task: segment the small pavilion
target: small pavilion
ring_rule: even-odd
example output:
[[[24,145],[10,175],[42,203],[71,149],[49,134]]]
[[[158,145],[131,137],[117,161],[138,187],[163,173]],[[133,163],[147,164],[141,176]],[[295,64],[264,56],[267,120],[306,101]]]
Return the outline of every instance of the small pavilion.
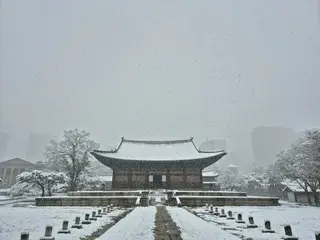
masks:
[[[202,188],[203,177],[202,170],[207,167],[216,162],[226,154],[225,150],[213,151],[201,151],[194,143],[193,138],[176,140],[155,141],[139,140],[133,140],[122,138],[117,148],[109,151],[94,150],[91,154],[99,161],[113,170],[112,185],[112,189],[193,189]]]

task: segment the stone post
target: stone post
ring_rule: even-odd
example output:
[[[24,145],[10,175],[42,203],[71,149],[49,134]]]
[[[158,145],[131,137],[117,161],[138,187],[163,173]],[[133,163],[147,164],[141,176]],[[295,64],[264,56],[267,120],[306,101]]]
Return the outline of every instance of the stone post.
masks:
[[[62,230],[58,231],[58,234],[62,234],[60,233],[66,234],[70,234],[71,232],[72,231],[68,230],[68,221],[63,221],[62,228]]]
[[[265,223],[265,228],[269,230],[271,230],[271,224],[269,220],[266,220]]]
[[[90,218],[90,214],[85,214],[85,220],[81,222],[83,223],[81,224],[91,224]]]
[[[215,210],[214,215],[216,215],[216,216],[220,215],[219,212],[218,207],[215,207]]]
[[[29,233],[27,232],[22,232],[21,235],[20,240],[29,240]]]
[[[52,233],[53,227],[48,225],[47,227],[46,225],[45,232],[45,237],[51,237]]]
[[[63,221],[62,230],[67,230],[68,228],[68,221]]]
[[[230,220],[236,219],[233,217],[232,211],[229,210],[228,213],[228,215],[227,219]]]
[[[98,213],[96,217],[102,217],[102,213],[101,209],[98,209]]]
[[[80,217],[76,217],[75,220],[75,224],[80,224]]]
[[[271,222],[269,220],[265,220],[265,229],[262,230],[262,233],[275,233],[275,231],[271,229]]]
[[[97,219],[96,215],[96,211],[92,211],[92,215],[90,219],[91,220],[96,221]]]
[[[240,213],[238,213],[236,223],[245,223],[245,222],[242,218],[242,214]]]
[[[222,218],[226,217],[225,210],[223,209],[221,209],[221,212],[220,217]]]
[[[106,207],[103,207],[103,213],[101,214],[106,215],[107,215]]]
[[[56,238],[52,237],[52,233],[53,227],[49,225],[47,225],[45,229],[45,232],[44,237],[41,237],[40,240],[53,240]]]
[[[70,228],[74,228],[81,229],[82,227],[82,226],[80,222],[80,218],[78,215],[75,219],[75,224],[71,226],[73,227]]]
[[[209,212],[212,213],[213,213],[213,206],[211,204],[209,207]]]
[[[250,215],[248,219],[249,221],[249,225],[248,223],[247,228],[256,228],[259,227],[255,224],[254,223],[254,218],[251,216]]]
[[[297,240],[300,238],[293,236],[291,226],[289,225],[285,225],[284,227],[285,235],[286,236],[282,237],[282,239],[289,240]]]
[[[294,236],[292,234],[292,230],[290,225],[285,225],[287,226],[284,226],[285,235],[288,236]]]

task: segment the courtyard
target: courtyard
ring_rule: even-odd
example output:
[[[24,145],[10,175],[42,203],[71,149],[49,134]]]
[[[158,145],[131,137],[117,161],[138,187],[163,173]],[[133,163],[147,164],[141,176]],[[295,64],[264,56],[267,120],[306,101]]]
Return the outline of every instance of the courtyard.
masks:
[[[231,211],[236,218],[238,212],[242,214],[246,224],[239,224],[232,220],[212,215],[205,206],[196,208],[178,207],[173,207],[158,205],[144,207],[126,208],[114,207],[112,211],[88,225],[83,225],[83,229],[76,229],[72,228],[70,234],[60,234],[56,233],[62,228],[62,221],[69,220],[69,229],[74,222],[75,217],[80,216],[82,221],[86,212],[91,215],[92,211],[96,211],[102,208],[94,207],[40,207],[34,206],[34,203],[11,203],[7,200],[0,208],[0,239],[7,240],[20,239],[21,232],[29,232],[31,239],[39,239],[44,236],[45,228],[47,224],[53,226],[53,230],[52,234],[57,240],[72,239],[126,239],[130,240],[137,239],[183,239],[187,240],[206,239],[229,240],[238,239],[255,239],[264,240],[280,239],[284,234],[284,225],[291,225],[293,233],[293,235],[305,240],[314,240],[315,236],[314,232],[319,231],[320,225],[320,208],[302,206],[284,203],[280,206],[260,207],[248,207],[244,206],[238,207],[233,206],[219,207],[219,212],[223,208],[226,212]],[[275,233],[261,233],[266,219],[271,221],[271,226]],[[255,223],[259,227],[251,229],[246,227],[249,216],[253,216]]]

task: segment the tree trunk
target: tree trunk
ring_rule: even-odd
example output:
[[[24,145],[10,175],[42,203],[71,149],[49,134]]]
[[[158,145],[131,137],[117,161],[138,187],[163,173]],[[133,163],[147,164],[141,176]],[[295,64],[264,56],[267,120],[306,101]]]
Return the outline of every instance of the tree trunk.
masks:
[[[49,180],[47,189],[48,191],[48,196],[52,196],[51,185],[50,181]]]
[[[306,193],[308,201],[308,204],[311,205],[312,205],[312,203],[310,193],[308,190],[308,186],[306,182],[304,185],[305,185],[304,189]]]
[[[316,206],[318,206],[319,208],[320,204],[320,201],[318,192],[315,190],[314,192],[313,190],[314,199]]]
[[[45,190],[44,186],[40,186],[42,192],[41,196],[44,197],[45,195]]]
[[[41,195],[43,198],[45,195],[45,186],[39,182],[36,182],[36,184],[40,187],[42,192]]]

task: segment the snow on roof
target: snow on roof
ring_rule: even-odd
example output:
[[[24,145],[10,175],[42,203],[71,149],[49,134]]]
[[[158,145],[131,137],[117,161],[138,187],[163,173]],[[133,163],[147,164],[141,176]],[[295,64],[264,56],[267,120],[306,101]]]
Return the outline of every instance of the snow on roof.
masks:
[[[227,168],[238,168],[238,166],[233,164],[231,164],[227,166],[229,167]]]
[[[218,173],[211,171],[203,171],[202,174],[202,176],[209,177],[217,177],[220,175]]]
[[[193,138],[178,140],[155,141],[137,140],[131,140],[122,138],[122,139],[117,149],[110,151],[101,151],[95,150],[93,153],[100,156],[109,158],[127,160],[157,160],[155,161],[185,160],[200,159],[207,158],[215,156],[224,155],[226,152],[222,151],[207,152],[199,150],[193,142]]]
[[[0,166],[13,165],[11,166],[18,165],[24,165],[28,166],[33,167],[36,165],[20,158],[12,158],[14,159],[5,160],[7,161],[0,162]]]
[[[284,184],[287,186],[282,190],[285,191],[283,190],[288,189],[293,192],[305,192],[305,190],[297,183],[290,183],[288,184]],[[308,188],[308,192],[312,192],[309,186]],[[317,192],[320,192],[320,189],[318,189]]]

